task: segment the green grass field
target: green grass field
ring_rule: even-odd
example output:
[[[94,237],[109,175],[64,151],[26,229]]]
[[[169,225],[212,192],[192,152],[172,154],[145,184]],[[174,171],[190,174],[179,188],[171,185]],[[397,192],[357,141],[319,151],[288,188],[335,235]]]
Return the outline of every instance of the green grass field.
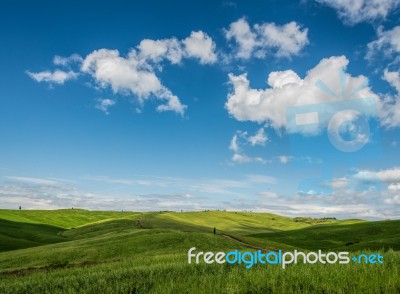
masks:
[[[30,211],[0,210],[0,293],[303,293],[400,293],[400,221],[369,222],[360,220],[318,220],[307,218],[296,219],[265,213],[224,212],[220,211],[147,213],[90,211],[74,209],[75,210]],[[298,250],[350,251],[355,254],[363,252],[378,252],[384,256],[384,264],[293,264],[284,269],[277,265],[257,265],[247,270],[244,265],[214,264],[187,264],[187,250],[194,246],[199,251],[228,251],[232,250],[255,251],[252,246],[271,249]],[[213,234],[213,227],[217,227],[217,235]]]

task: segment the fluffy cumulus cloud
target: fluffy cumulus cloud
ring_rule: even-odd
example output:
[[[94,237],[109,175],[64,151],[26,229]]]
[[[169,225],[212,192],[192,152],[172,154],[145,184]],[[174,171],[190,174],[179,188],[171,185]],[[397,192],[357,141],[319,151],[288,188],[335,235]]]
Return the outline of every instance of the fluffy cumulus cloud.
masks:
[[[380,107],[380,99],[366,84],[367,78],[361,75],[355,77],[342,71],[349,63],[348,59],[344,56],[336,56],[323,59],[315,67],[309,70],[303,79],[292,70],[270,72],[267,81],[268,87],[264,89],[252,89],[246,73],[238,75],[230,73],[229,80],[232,86],[232,92],[228,93],[227,100],[225,106],[230,115],[240,121],[251,121],[259,123],[266,123],[276,129],[284,128],[290,132],[311,132],[306,128],[296,128],[289,127],[287,112],[290,108],[303,106],[305,113],[313,111],[319,112],[317,122],[320,127],[326,127],[333,113],[339,111],[329,102],[340,101],[349,101],[355,98],[362,106],[363,115],[370,116],[376,115],[376,108],[370,105],[371,101],[375,103]],[[308,109],[308,105],[321,105],[317,110],[312,106]],[[303,122],[307,123],[311,118],[305,117]],[[364,100],[358,98],[369,98]]]
[[[225,37],[229,40],[234,40],[238,45],[236,56],[239,58],[243,58],[246,59],[250,58],[254,48],[255,48],[257,43],[256,40],[257,36],[255,32],[252,31],[247,21],[243,17],[235,22],[231,23],[229,29],[225,33]]]
[[[389,13],[396,9],[400,4],[400,2],[396,0],[315,0],[324,5],[334,8],[337,12],[339,16],[346,24],[353,25],[357,23],[368,21],[370,22],[379,19],[385,19]]]
[[[229,40],[233,40],[237,45],[236,54],[236,58],[247,59],[253,56],[260,58],[263,58],[267,55],[273,55],[277,57],[288,57],[299,54],[302,49],[309,43],[308,38],[308,28],[303,28],[295,22],[291,22],[283,25],[278,25],[274,23],[269,23],[255,24],[252,28],[244,17],[235,22],[231,23],[229,27],[225,32],[225,37]]]
[[[173,95],[170,90],[163,86],[152,67],[140,59],[134,50],[129,53],[127,57],[122,57],[117,50],[100,49],[93,52],[86,57],[83,62],[81,68],[82,72],[91,75],[100,87],[111,87],[115,93],[130,94],[137,96],[141,104],[150,97],[156,97],[162,104],[157,106],[157,111],[174,111],[183,115],[186,106],[181,103],[177,96]]]
[[[154,62],[161,62],[164,58],[168,60],[173,64],[177,64],[181,62],[183,54],[181,43],[175,38],[171,38],[169,39],[157,40],[145,39],[141,41],[137,47],[139,52],[140,58],[144,60],[151,60]]]
[[[201,64],[214,63],[217,59],[216,50],[216,46],[212,39],[208,35],[201,31],[196,32],[192,32],[190,36],[183,40],[184,47],[185,53],[188,57],[194,58],[198,58]]]
[[[187,105],[182,104],[179,98],[163,85],[157,74],[164,67],[164,60],[176,65],[184,58],[192,58],[198,60],[202,64],[211,64],[217,61],[216,46],[213,40],[205,33],[201,31],[191,33],[189,37],[182,40],[174,38],[155,40],[145,39],[141,41],[137,47],[131,50],[125,55],[121,55],[118,50],[103,49],[95,50],[83,58],[76,54],[66,57],[55,56],[53,61],[55,65],[69,68],[73,65],[80,65],[79,73],[91,76],[96,84],[101,88],[110,88],[116,93],[135,96],[141,104],[150,99],[158,100],[157,111],[173,111],[183,116]],[[61,84],[68,80],[77,78],[78,74],[72,70],[64,71],[58,69],[53,72],[47,71],[35,73],[28,72],[29,76],[39,82],[43,81]],[[106,112],[110,104],[108,100],[103,103],[97,104],[96,108]]]
[[[190,36],[182,40],[174,38],[158,40],[143,39],[137,47],[139,56],[141,60],[156,62],[156,63],[160,62],[165,58],[173,64],[179,64],[183,58],[193,58],[198,60],[202,64],[211,64],[217,61],[216,45],[212,38],[202,31],[192,31]]]

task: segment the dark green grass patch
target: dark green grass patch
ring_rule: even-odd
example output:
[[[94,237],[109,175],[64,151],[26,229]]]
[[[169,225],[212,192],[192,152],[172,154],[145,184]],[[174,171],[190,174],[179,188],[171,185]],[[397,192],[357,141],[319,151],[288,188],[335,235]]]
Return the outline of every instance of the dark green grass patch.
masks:
[[[0,219],[0,252],[13,250],[43,245],[46,244],[56,243],[65,241],[66,238],[61,236],[62,229],[58,227],[42,224],[35,224],[16,222]]]
[[[340,250],[344,249],[351,250],[369,249],[373,250],[382,249],[390,249],[400,250],[400,220],[390,221],[368,222],[358,223],[347,225],[326,225],[314,226],[302,229],[283,232],[279,232],[258,234],[252,234],[251,237],[266,242],[271,241],[281,243],[300,248],[312,250],[319,249],[335,249]]]

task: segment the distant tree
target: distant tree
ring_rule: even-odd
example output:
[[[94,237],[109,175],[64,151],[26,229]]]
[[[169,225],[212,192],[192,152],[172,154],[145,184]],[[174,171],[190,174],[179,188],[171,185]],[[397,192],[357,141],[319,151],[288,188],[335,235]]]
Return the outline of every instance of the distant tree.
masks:
[[[19,210],[23,209],[22,208],[22,206],[19,206]]]
[[[216,234],[216,228],[214,226],[213,233]]]

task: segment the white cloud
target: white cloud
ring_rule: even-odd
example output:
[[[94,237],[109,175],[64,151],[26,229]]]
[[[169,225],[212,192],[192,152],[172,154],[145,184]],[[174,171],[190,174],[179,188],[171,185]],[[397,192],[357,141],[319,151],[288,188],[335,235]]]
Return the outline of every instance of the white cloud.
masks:
[[[308,29],[306,28],[302,29],[300,25],[293,21],[281,26],[277,25],[274,23],[266,23],[254,26],[258,33],[260,45],[259,44],[260,50],[256,53],[263,57],[268,54],[269,50],[276,50],[275,55],[278,57],[289,57],[293,55],[298,55],[303,48],[309,43],[308,38]]]
[[[356,179],[356,180],[365,181],[369,182],[380,181],[384,183],[396,183],[400,182],[400,168],[398,167],[392,167],[394,168],[379,170],[380,171],[366,170],[360,170],[352,177]]]
[[[337,178],[333,179],[331,185],[334,190],[347,188],[349,184],[349,182],[348,178],[344,177],[340,177],[342,178]]]
[[[175,38],[157,40],[143,39],[137,47],[140,59],[153,62],[158,63],[165,59],[169,60],[173,64],[177,64],[181,62],[182,58],[198,58],[201,64],[209,64],[217,62],[216,45],[212,39],[212,38],[202,31],[192,31],[190,36],[182,40],[181,41]]]
[[[375,216],[372,212],[370,216],[385,218],[389,217],[400,216],[400,212],[397,208],[392,211],[388,211],[387,205],[400,204],[399,200],[400,182],[400,167],[394,167],[392,168],[377,170],[359,170],[353,174],[346,176],[332,179],[329,183],[332,189],[332,195],[322,195],[321,193],[317,193],[311,198],[307,198],[310,200],[323,200],[331,204],[343,204],[347,203],[360,204],[364,204],[369,206],[371,211],[375,210]],[[309,195],[299,193],[300,196],[307,196]],[[384,188],[386,185],[387,189]]]
[[[238,46],[236,53],[237,58],[247,59],[253,56],[260,58],[262,58],[269,54],[274,55],[277,57],[290,57],[294,55],[298,55],[303,48],[309,43],[308,38],[308,28],[303,28],[295,22],[291,22],[283,25],[278,25],[274,23],[269,23],[255,24],[252,29],[245,18],[241,18],[235,22],[231,23],[229,27],[225,32],[226,39],[235,41]]]
[[[397,26],[390,30],[385,31],[381,25],[377,31],[378,39],[368,43],[367,48],[368,50],[365,58],[370,60],[375,56],[379,55],[379,59],[382,59],[382,54],[378,54],[382,52],[385,57],[389,57],[395,54],[400,53],[400,26]]]
[[[315,0],[320,3],[331,7],[335,9],[340,17],[346,24],[353,25],[361,22],[368,21],[373,21],[377,19],[385,19],[389,13],[399,6],[399,1],[395,0]]]
[[[232,137],[229,147],[229,149],[234,152],[237,153],[240,151],[238,143],[238,135],[236,134]]]
[[[264,146],[268,139],[267,135],[265,133],[264,128],[260,128],[253,136],[249,136],[247,139],[249,143],[253,146],[259,145]]]
[[[205,33],[201,31],[192,32],[190,36],[183,40],[183,43],[185,47],[186,56],[194,58],[198,58],[202,64],[213,63],[217,61],[217,56],[215,52],[216,46],[212,39]]]
[[[163,86],[151,67],[138,58],[136,51],[132,50],[126,58],[120,56],[118,50],[99,49],[93,52],[86,57],[83,62],[81,68],[82,72],[90,74],[101,87],[105,87],[110,86],[115,93],[132,94],[137,96],[141,104],[152,95],[160,101],[166,101],[165,104],[162,104],[157,107],[157,111],[164,111],[171,110],[183,115],[186,106],[180,103],[178,97],[172,94],[170,90]]]
[[[394,205],[399,204],[400,204],[400,195],[396,195],[391,198],[386,198],[384,201],[385,204],[391,205],[396,204]]]
[[[29,184],[43,185],[52,186],[60,184],[58,183],[60,182],[51,179],[41,178],[26,177],[12,176],[6,176],[5,178],[13,182]]]
[[[145,60],[151,60],[155,62],[159,62],[165,58],[169,60],[172,64],[176,64],[180,63],[184,53],[180,41],[175,38],[170,39],[156,40],[146,39],[142,40],[137,47],[140,53],[140,57]]]
[[[395,88],[398,93],[400,93],[400,74],[398,71],[394,72],[393,72],[386,69],[384,71],[383,79],[389,83],[393,88]]]
[[[270,189],[279,182],[277,178],[261,174],[248,174],[236,179],[219,178],[215,179],[197,179],[143,176],[138,178],[124,179],[113,178],[104,176],[88,178],[111,185],[136,186],[147,186],[152,190],[159,187],[168,192],[160,194],[131,194],[115,196],[111,195],[107,196],[82,190],[68,181],[59,179],[24,177],[7,177],[7,183],[0,183],[0,200],[4,208],[16,208],[20,205],[25,209],[55,209],[73,207],[101,210],[127,210],[138,211],[223,209],[232,210],[249,210],[263,212],[271,212],[283,215],[296,216],[312,216],[319,217],[326,216],[342,218],[400,218],[400,200],[397,187],[388,191],[370,190],[362,191],[352,190],[347,187],[341,186],[331,195],[322,195],[315,191],[310,190],[293,197],[286,197]],[[232,198],[227,197],[222,201],[215,199],[215,194],[219,194],[232,197],[237,196]],[[171,189],[179,192],[169,193]],[[346,181],[343,177],[337,181]]]
[[[275,191],[260,192],[258,201],[253,201],[249,199],[246,204],[250,209],[258,211],[267,211],[279,214],[297,216],[301,215],[306,216],[328,216],[342,218],[360,218],[377,219],[396,218],[400,217],[400,198],[399,194],[400,188],[400,168],[395,167],[382,170],[360,170],[354,174],[347,176],[336,178],[328,182],[321,182],[321,186],[331,185],[333,189],[331,193],[327,194],[319,189],[322,188],[316,184],[315,189],[311,187],[306,191],[299,191],[294,197],[289,195],[281,195]],[[376,181],[387,185],[387,189],[381,189],[380,185],[376,185]]]
[[[246,154],[234,153],[232,156],[232,162],[237,163],[248,163],[253,162],[253,159],[247,155]]]
[[[58,55],[54,56],[53,61],[54,65],[57,65],[67,67],[74,63],[81,63],[83,60],[81,56],[77,54],[72,54],[71,56],[67,57],[63,57]]]
[[[225,37],[229,40],[234,40],[238,45],[236,56],[239,58],[247,59],[250,58],[254,48],[258,45],[256,39],[257,37],[255,33],[251,31],[251,29],[247,21],[243,17],[235,22],[231,23],[229,29],[225,33]]]
[[[233,153],[231,160],[235,163],[248,163],[252,161],[250,157],[243,153],[239,145],[239,138],[242,137],[243,137],[243,132],[237,131],[236,134],[234,134],[230,142],[229,149],[234,152]]]
[[[62,184],[52,185],[43,185],[36,183],[6,183],[0,185],[0,199],[3,208],[17,209],[19,205],[24,209],[62,209],[74,207],[86,209],[99,210],[119,210],[144,211],[177,210],[195,210],[215,208],[218,204],[203,197],[187,193],[181,194],[162,194],[130,195],[123,197],[104,196],[100,194],[87,192],[80,190],[76,186]]]
[[[103,49],[95,50],[82,59],[77,53],[68,57],[54,56],[53,64],[69,68],[72,63],[79,63],[81,73],[90,75],[101,89],[109,87],[116,93],[136,96],[141,104],[153,97],[159,103],[156,107],[157,111],[173,111],[179,114],[183,115],[187,106],[181,103],[178,97],[162,84],[156,72],[163,70],[163,63],[166,59],[172,64],[179,64],[183,58],[197,58],[201,64],[209,64],[217,62],[216,46],[212,38],[202,31],[192,32],[189,37],[182,40],[174,38],[157,40],[143,39],[137,47],[129,51],[126,56],[121,56],[118,50]],[[53,72],[47,71],[38,73],[26,72],[30,77],[39,82],[48,82],[62,84],[68,80],[77,78],[78,74],[72,71],[67,72],[58,69]],[[110,100],[99,103],[97,108],[105,112],[110,105]]]
[[[339,194],[345,190],[350,191],[353,193],[358,192],[360,189],[363,190],[379,191],[384,197],[388,196],[392,196],[397,193],[400,189],[400,167],[394,167],[392,168],[377,170],[366,170],[361,169],[350,175],[344,177],[332,179],[331,184],[332,188]],[[387,190],[383,189],[382,185],[387,186]],[[385,193],[388,192],[389,194]]]
[[[287,164],[288,163],[292,160],[292,157],[291,156],[287,156],[283,155],[278,157],[280,162],[283,164]]]
[[[245,145],[249,144],[252,146],[260,145],[264,146],[268,139],[265,133],[264,128],[260,128],[253,136],[249,136],[247,132],[237,131],[233,136],[230,142],[229,148],[233,153],[231,160],[235,163],[249,163],[253,162],[265,164],[268,161],[260,157],[253,157],[248,155],[242,150],[241,145],[245,144]]]
[[[103,176],[92,176],[85,179],[104,183],[117,184],[126,185],[147,186],[154,186],[165,187],[167,183],[163,180],[155,179],[151,178],[137,179],[111,178],[113,177]]]
[[[388,190],[391,191],[400,191],[400,183],[393,183],[395,184],[391,184],[388,186]]]
[[[250,174],[245,176],[245,179],[251,183],[262,183],[275,184],[278,182],[277,178],[271,176],[256,174]]]
[[[258,194],[264,198],[266,198],[272,200],[277,199],[279,197],[277,193],[275,192],[268,191],[264,192],[261,192]]]
[[[324,195],[320,195],[315,191],[310,190],[299,194],[297,196],[289,198],[272,191],[260,192],[258,201],[252,203],[246,202],[249,208],[256,211],[270,212],[282,215],[297,216],[331,217],[342,218],[379,218],[398,217],[400,213],[398,209],[389,212],[384,202],[376,203],[376,193],[368,192],[350,192],[342,190],[336,194],[330,196]],[[373,200],[375,196],[375,202]]]
[[[389,83],[397,92],[393,95],[389,93],[384,96],[379,105],[381,120],[382,125],[389,128],[400,126],[400,75],[397,69],[395,72],[387,68],[393,66],[398,66],[400,59],[400,26],[397,26],[390,30],[384,31],[382,26],[377,29],[378,39],[369,43],[366,58],[371,61],[377,56],[380,63],[385,58],[392,60],[388,67],[384,69],[382,79]]]
[[[327,127],[330,116],[338,111],[333,105],[325,104],[330,102],[344,100],[350,100],[356,98],[370,98],[379,104],[379,97],[368,87],[364,87],[358,88],[365,83],[366,79],[364,76],[353,77],[349,74],[345,73],[343,76],[346,83],[346,89],[341,94],[340,74],[340,70],[348,65],[349,61],[345,56],[336,56],[328,58],[322,59],[317,66],[308,71],[306,76],[302,80],[294,71],[290,70],[269,73],[268,82],[269,87],[265,89],[254,89],[250,87],[250,83],[246,74],[236,75],[229,73],[229,80],[234,90],[228,94],[225,106],[229,113],[236,119],[240,121],[250,121],[270,124],[274,129],[284,128],[291,132],[309,132],[309,130],[300,128],[296,130],[290,129],[287,119],[287,111],[289,107],[320,104],[321,105],[318,122],[320,127]],[[366,111],[363,114],[369,117],[376,115],[374,107],[370,107],[369,102],[362,100],[358,100],[364,107]],[[322,83],[331,90],[323,90],[319,87]],[[351,92],[357,90],[355,94]]]
[[[257,163],[266,164],[268,161],[260,157],[251,157],[246,154],[242,152],[243,153],[235,153],[233,154],[231,159],[233,163],[237,163],[241,164],[246,163]]]
[[[108,115],[109,113],[108,109],[110,108],[108,107],[114,106],[116,103],[116,101],[111,99],[98,99],[95,108],[103,112]]]
[[[50,71],[46,71],[34,73],[29,71],[27,71],[28,76],[38,82],[44,82],[53,83],[61,85],[63,85],[65,81],[76,79],[78,75],[78,74],[73,71],[64,71],[60,70],[56,70],[52,72]]]
[[[175,194],[178,190],[183,193],[204,193],[237,195],[240,188],[241,189],[252,188],[258,185],[271,184],[275,184],[279,181],[275,177],[262,174],[246,174],[237,179],[220,178],[212,179],[195,179],[185,178],[141,176],[133,178],[115,178],[104,176],[92,176],[85,179],[107,184],[117,184],[127,186],[137,186],[148,187],[152,190],[162,188],[162,191],[168,191],[172,189]]]
[[[114,92],[129,92],[135,94],[143,99],[148,97],[151,94],[155,94],[162,89],[161,83],[153,71],[149,70],[141,64],[136,55],[136,51],[132,51],[127,58],[121,57],[118,50],[99,49],[92,52],[85,58],[81,68],[82,72],[90,74],[103,87],[110,85]]]
[[[399,72],[395,72],[385,69],[384,72],[383,79],[387,81],[397,92],[395,95],[387,94],[381,102],[379,106],[380,108],[382,125],[389,127],[396,127],[400,126],[400,77]]]

